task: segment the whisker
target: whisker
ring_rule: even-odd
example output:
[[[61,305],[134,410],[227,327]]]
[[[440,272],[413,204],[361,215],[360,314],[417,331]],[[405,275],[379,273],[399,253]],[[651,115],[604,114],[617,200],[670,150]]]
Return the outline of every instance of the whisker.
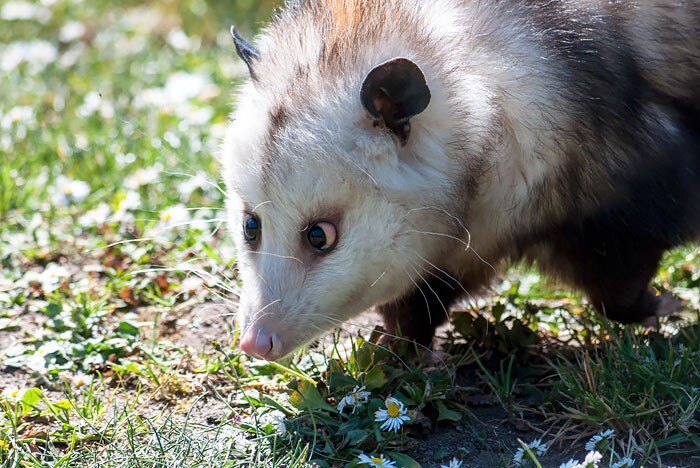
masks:
[[[440,304],[444,311],[447,318],[449,319],[449,313],[447,309],[439,296],[426,279],[417,271],[415,267],[411,264],[410,266],[426,285],[436,298]],[[429,323],[432,323],[431,314],[429,306],[428,306],[427,310],[429,318]]]
[[[224,225],[226,221],[224,220],[220,221],[215,228],[205,239],[212,239],[218,232],[220,228]]]
[[[194,178],[197,176],[191,174],[179,172],[164,171],[160,171],[163,173],[168,175],[188,177],[189,178]],[[203,182],[219,191],[222,195],[226,196],[226,192],[219,185],[208,180],[203,180],[205,181]]]
[[[401,232],[406,234],[413,233],[431,235],[448,238],[456,241],[460,243],[465,246],[465,250],[470,250],[470,244],[455,236],[449,234],[429,231],[424,231],[413,229],[408,230]]]
[[[346,322],[330,317],[325,318],[330,322],[335,321],[339,329],[350,336],[354,334],[342,327],[343,323],[367,332],[375,332],[383,336],[388,337],[394,340],[401,341],[414,345],[427,352],[432,352],[432,350],[427,346],[418,343],[409,338],[403,337],[384,330],[379,330],[375,327],[371,327],[351,322]],[[386,351],[393,356],[407,369],[409,369],[408,364],[395,352],[388,346],[377,343],[371,343],[375,346]],[[446,362],[440,357],[439,362],[443,365],[453,379],[453,374],[449,369]]]
[[[386,272],[387,271],[383,271],[380,275],[370,286],[370,288],[374,287],[381,279],[381,278],[385,276]]]
[[[419,254],[419,253],[412,249],[408,249],[410,253],[412,253],[417,256],[423,261],[425,262],[436,270],[444,275],[451,280],[460,287],[460,288],[470,299],[474,299],[473,295],[467,291],[467,290],[457,278],[444,270],[440,268]],[[439,278],[436,274],[435,276]]]
[[[462,222],[459,218],[453,215],[445,209],[438,207],[431,206],[427,207],[415,208],[410,210],[403,216],[405,217],[417,211],[430,210],[440,211],[441,212],[453,220],[464,230],[467,235],[467,244],[470,245],[471,243],[471,233]]]
[[[210,316],[199,319],[193,322],[191,326],[196,328],[200,326],[204,323],[210,320],[217,318],[235,317],[237,315],[237,311],[233,311],[235,312],[219,313]],[[214,308],[218,305],[212,304],[206,306],[199,309],[195,315],[198,315],[209,309]]]
[[[259,203],[250,211],[254,212],[260,207],[266,204],[269,204],[273,202],[270,200]]]
[[[193,273],[204,281],[213,282],[215,286],[219,287],[224,290],[233,294],[237,294],[237,291],[233,289],[224,283],[218,278],[211,273],[201,269],[193,268],[171,267],[152,267],[136,270],[128,274],[132,275],[148,273],[156,272],[154,273],[165,272],[178,272]]]
[[[496,268],[482,257],[481,257],[475,249],[471,248],[471,250],[478,259],[492,270],[495,275],[497,272]]]
[[[292,260],[296,261],[302,265],[304,265],[304,262],[300,259],[296,257],[291,256],[287,256],[271,253],[272,252],[256,251],[251,250],[247,253],[261,255],[266,255],[282,259],[291,260]]]
[[[379,187],[379,185],[372,175],[358,164],[356,163],[354,163],[355,167],[356,167],[368,177],[373,183],[376,187]]]
[[[255,319],[246,329],[242,331],[242,334],[245,334],[253,325],[264,317],[265,317],[271,314],[269,313],[263,313],[266,309],[281,301],[280,299],[275,299],[277,300],[272,301],[254,313],[253,315]]]
[[[427,309],[429,316],[429,320],[430,318],[430,309],[429,302],[426,295],[425,294],[422,289],[411,276],[405,268],[403,268],[404,271],[407,276],[416,287],[417,289],[423,297],[426,305],[426,311]]]
[[[101,247],[97,247],[92,249],[88,249],[83,252],[90,253],[111,248],[116,246],[128,244],[154,240],[154,237],[143,237],[145,238],[133,239],[123,240],[111,243]]]

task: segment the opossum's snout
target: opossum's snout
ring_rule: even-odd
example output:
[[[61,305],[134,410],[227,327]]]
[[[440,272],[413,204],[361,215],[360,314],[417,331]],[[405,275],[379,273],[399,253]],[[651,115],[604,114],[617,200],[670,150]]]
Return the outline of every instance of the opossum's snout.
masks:
[[[247,330],[241,340],[240,346],[242,350],[248,354],[261,359],[274,360],[284,355],[283,349],[284,347],[279,335],[270,325],[262,323],[253,323]]]

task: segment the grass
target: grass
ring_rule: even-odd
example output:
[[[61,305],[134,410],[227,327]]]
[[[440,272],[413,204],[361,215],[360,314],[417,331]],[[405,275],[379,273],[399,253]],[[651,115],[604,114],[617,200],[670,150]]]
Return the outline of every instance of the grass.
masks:
[[[105,3],[59,0],[41,3],[9,2],[0,7],[0,84],[5,92],[0,95],[0,285],[0,456],[3,466],[359,466],[361,455],[384,456],[403,466],[437,466],[461,459],[463,466],[509,466],[520,452],[520,465],[553,466],[600,451],[598,466],[619,466],[626,455],[640,466],[692,466],[700,463],[700,294],[700,249],[682,248],[668,255],[654,285],[661,292],[672,292],[683,301],[685,314],[652,330],[610,323],[592,313],[581,298],[519,266],[511,270],[477,309],[467,305],[442,335],[439,355],[416,355],[409,349],[389,351],[376,345],[377,333],[341,331],[282,364],[253,361],[238,351],[234,316],[236,297],[235,251],[223,227],[224,199],[215,156],[231,104],[228,97],[246,67],[236,60],[227,30],[231,23],[248,32],[270,15],[271,2],[197,0]],[[375,413],[387,408],[389,396],[400,401],[409,420],[395,432],[381,429]],[[338,410],[341,399],[369,391],[357,405]],[[615,437],[603,437],[588,448],[585,441],[604,430],[615,430]]]

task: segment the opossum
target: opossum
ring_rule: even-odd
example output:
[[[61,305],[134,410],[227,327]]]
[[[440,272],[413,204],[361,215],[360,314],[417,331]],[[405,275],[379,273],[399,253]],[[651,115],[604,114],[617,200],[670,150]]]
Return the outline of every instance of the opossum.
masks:
[[[619,322],[636,322],[655,315],[660,301],[649,285],[664,251],[700,238],[700,0],[304,0],[288,2],[254,41],[248,42],[232,28],[236,50],[251,74],[239,90],[220,154],[227,191],[227,211],[238,248],[238,267],[242,284],[239,311],[243,351],[273,361],[374,305],[388,330],[427,345],[455,302],[486,287],[504,262],[526,260],[582,292],[599,312]]]

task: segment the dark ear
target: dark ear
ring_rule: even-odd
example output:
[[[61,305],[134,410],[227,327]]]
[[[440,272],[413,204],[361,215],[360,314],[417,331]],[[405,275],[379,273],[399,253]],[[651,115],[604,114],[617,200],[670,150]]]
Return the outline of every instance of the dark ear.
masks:
[[[254,63],[260,56],[259,51],[239,35],[234,26],[231,26],[230,30],[236,49],[238,56],[246,63],[252,78],[256,77],[254,70]]]
[[[410,118],[423,112],[430,102],[431,94],[424,75],[419,67],[413,62],[405,58],[395,58],[377,66],[369,72],[364,81],[361,90],[361,103],[375,121],[380,121],[400,139],[402,145],[406,144],[410,135]]]

